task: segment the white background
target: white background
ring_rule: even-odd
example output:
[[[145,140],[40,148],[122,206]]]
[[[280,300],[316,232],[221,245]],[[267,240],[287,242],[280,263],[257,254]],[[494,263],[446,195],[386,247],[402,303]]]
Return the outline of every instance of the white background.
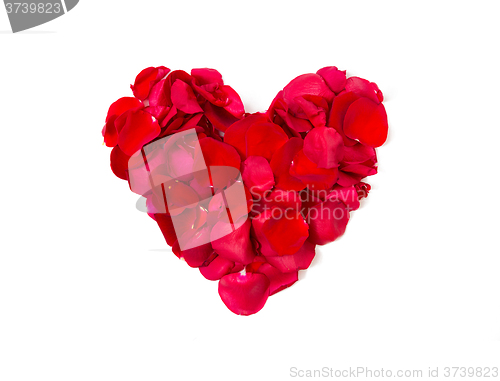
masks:
[[[83,1],[64,17],[21,34],[11,34],[6,13],[0,8],[1,241],[0,249],[0,380],[291,380],[290,368],[305,369],[364,367],[375,369],[423,369],[452,366],[500,366],[499,185],[498,176],[499,103],[498,10],[494,1],[463,2],[257,1]],[[131,95],[129,85],[142,68],[160,65],[188,71],[194,67],[214,67],[239,92],[249,112],[267,109],[274,95],[296,76],[331,64],[377,83],[385,94],[390,126],[390,139],[379,151],[380,172],[368,181],[374,186],[368,200],[353,215],[344,237],[319,249],[315,261],[292,288],[270,298],[261,313],[243,318],[229,312],[218,297],[217,286],[173,256],[154,222],[135,208],[136,196],[109,169],[109,149],[102,145],[101,131],[108,106],[119,97]]]

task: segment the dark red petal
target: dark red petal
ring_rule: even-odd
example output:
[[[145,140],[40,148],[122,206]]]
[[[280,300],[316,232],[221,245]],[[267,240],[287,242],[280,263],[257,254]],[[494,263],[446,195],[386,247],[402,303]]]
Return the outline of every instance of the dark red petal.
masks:
[[[112,150],[110,156],[110,165],[113,172],[119,178],[124,180],[128,180],[128,162],[131,157],[127,155],[116,145]]]
[[[270,282],[266,275],[262,274],[249,272],[244,275],[239,273],[225,275],[220,281],[218,288],[219,294],[222,300],[229,310],[238,315],[249,315],[254,314],[261,310],[267,301],[269,294]]]
[[[327,127],[317,127],[310,131],[305,137],[303,150],[308,159],[317,164],[318,168],[330,168],[337,167],[343,156],[343,140],[340,134],[335,129]]]
[[[359,140],[362,144],[374,147],[379,147],[387,140],[388,128],[387,116],[385,108],[382,104],[378,104],[366,98],[360,98],[351,104],[346,114],[344,121],[344,132],[349,138]]]
[[[267,256],[266,259],[271,265],[275,267],[280,271],[284,273],[297,272],[295,271],[307,269],[310,265],[315,256],[315,250],[316,244],[312,243],[309,239],[304,242],[302,247],[295,253],[291,255],[281,256]]]
[[[224,138],[224,142],[234,147],[238,152],[242,160],[245,160],[247,156],[246,149],[246,134],[251,125],[255,123],[265,123],[269,121],[267,115],[260,113],[256,113],[248,116],[242,119],[237,121],[228,128],[225,133]]]
[[[299,138],[290,138],[283,146],[276,151],[270,163],[271,167],[276,178],[276,186],[284,190],[292,190],[299,191],[304,189],[305,185],[301,180],[290,175],[289,169],[295,156],[303,147],[303,140]]]
[[[251,263],[255,256],[255,252],[250,237],[250,230],[251,224],[250,220],[247,220],[236,229],[230,224],[220,220],[212,229],[211,236],[212,246],[217,253],[218,254],[226,259],[244,264]],[[223,234],[227,234],[217,240],[215,237],[219,237]]]
[[[312,243],[323,245],[335,240],[343,234],[344,234],[349,218],[349,212],[345,204],[340,201],[330,201],[330,200],[312,207],[309,211],[306,220],[309,224],[309,238]]]
[[[278,255],[289,255],[298,251],[308,237],[308,226],[301,215],[294,210],[289,210],[273,209],[272,213],[272,217],[265,222],[262,227],[262,231],[266,237],[272,249],[278,253]],[[278,215],[277,211],[281,212]]]
[[[260,194],[272,189],[274,185],[274,176],[268,161],[264,158],[260,156],[249,156],[242,164],[242,178],[247,188],[249,189],[251,193]]]
[[[178,109],[188,114],[192,114],[200,112],[203,112],[203,110],[198,103],[195,95],[192,89],[188,84],[183,81],[178,79],[172,84],[171,91],[171,99],[174,106]]]
[[[220,256],[218,256],[208,264],[199,268],[200,272],[206,279],[214,281],[221,279],[225,275],[230,273],[233,268],[235,264],[234,262],[226,259]]]
[[[319,75],[323,78],[331,90],[337,94],[344,90],[346,83],[346,71],[342,71],[338,70],[336,66],[331,66],[320,69],[317,73]]]
[[[268,263],[264,263],[258,268],[257,272],[263,274],[267,276],[270,282],[270,289],[269,294],[270,296],[279,292],[293,285],[298,279],[298,273],[296,270],[295,272],[283,273]]]
[[[359,97],[365,97],[369,99],[378,104],[383,100],[382,94],[377,85],[366,80],[358,77],[351,77],[347,79],[345,89],[347,92],[351,92],[355,93]]]
[[[290,170],[290,175],[301,180],[310,190],[325,190],[330,188],[334,185],[338,178],[338,172],[337,168],[326,169],[318,168],[316,164],[307,158],[307,157],[301,149],[294,157]]]

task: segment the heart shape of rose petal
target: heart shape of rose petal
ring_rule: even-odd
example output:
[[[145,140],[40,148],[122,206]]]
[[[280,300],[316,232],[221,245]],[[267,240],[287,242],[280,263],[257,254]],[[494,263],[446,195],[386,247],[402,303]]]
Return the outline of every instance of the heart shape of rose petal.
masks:
[[[362,179],[377,172],[376,148],[387,140],[388,124],[382,93],[376,84],[358,77],[347,78],[345,72],[333,67],[322,68],[317,73],[298,76],[279,92],[266,112],[247,114],[238,93],[223,82],[221,74],[214,69],[193,69],[190,74],[182,70],[172,71],[165,67],[150,67],[140,72],[131,88],[134,96],[121,98],[110,106],[102,132],[106,146],[111,147],[111,169],[117,177],[128,181],[131,190],[145,198],[148,215],[156,221],[167,243],[176,255],[211,281],[219,281],[219,295],[226,306],[235,314],[250,315],[261,310],[269,297],[293,285],[298,279],[298,271],[307,269],[314,258],[316,245],[331,243],[344,233],[352,211],[359,208],[359,200],[367,196],[371,187]]]

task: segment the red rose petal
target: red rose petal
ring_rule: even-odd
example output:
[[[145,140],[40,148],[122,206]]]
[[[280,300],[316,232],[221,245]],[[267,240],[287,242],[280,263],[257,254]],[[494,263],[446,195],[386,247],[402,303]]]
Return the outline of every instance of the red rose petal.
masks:
[[[223,85],[222,75],[218,71],[214,69],[204,68],[197,69],[192,69],[191,72],[192,77],[196,80],[197,84],[201,86],[201,85],[214,84]]]
[[[295,272],[283,273],[268,263],[264,263],[258,268],[257,272],[263,274],[267,276],[270,282],[269,294],[270,296],[279,292],[293,285],[298,279],[298,273],[296,270]]]
[[[238,93],[233,89],[229,86],[225,85],[220,88],[224,92],[227,99],[227,105],[223,108],[232,115],[238,118],[243,117],[244,112],[244,106]]]
[[[263,227],[264,223],[268,221],[271,217],[271,210],[265,210],[261,213],[259,213],[253,217],[251,221],[256,240],[259,245],[259,252],[265,256],[277,256],[280,254],[274,250],[271,246],[263,231]]]
[[[162,213],[158,214],[155,214],[155,219],[166,241],[169,246],[173,246],[177,240],[177,236],[175,230],[172,219],[169,215]]]
[[[300,108],[301,113],[297,116],[303,117],[309,120],[314,127],[324,127],[326,124],[326,116],[329,107],[327,101],[323,98],[316,96],[305,95],[305,96],[296,98],[295,102]]]
[[[359,183],[354,186],[358,194],[359,199],[365,198],[369,196],[368,195],[371,189],[371,187],[369,184],[362,182]]]
[[[295,253],[291,255],[279,256],[267,256],[266,259],[272,266],[276,268],[283,273],[295,272],[299,270],[303,270],[308,269],[310,265],[315,256],[315,250],[316,244],[312,243],[309,239],[304,242],[302,247]]]
[[[255,256],[255,252],[250,237],[250,230],[251,224],[250,220],[247,220],[233,231],[231,225],[223,221],[219,221],[212,229],[211,236],[212,246],[216,252],[218,254],[224,258],[232,261],[244,264],[251,263]],[[225,231],[230,233],[218,239],[214,239],[214,237],[220,236],[221,232]]]
[[[224,276],[230,273],[230,271],[234,268],[235,262],[231,261],[220,256],[218,256],[208,264],[199,268],[200,272],[206,279],[214,281],[220,279]]]
[[[337,168],[326,169],[318,168],[316,164],[307,158],[307,157],[301,149],[294,157],[290,170],[290,175],[301,180],[310,190],[325,190],[330,188],[334,185],[338,178],[338,172]]]
[[[199,139],[199,147],[194,154],[194,168],[198,169],[208,167],[210,171],[210,179],[214,187],[219,188],[224,188],[232,178],[233,180],[238,176],[241,162],[240,157],[235,149],[230,145],[209,137]],[[194,175],[200,186],[204,187],[211,185],[207,183],[209,179],[203,171],[197,171]],[[228,167],[236,168],[239,171],[232,171]]]
[[[301,132],[306,132],[310,130],[314,127],[309,120],[308,120],[297,118],[286,111],[277,109],[276,112],[285,122],[287,125],[289,127],[295,131],[300,133]]]
[[[344,132],[349,138],[358,140],[363,144],[373,147],[379,147],[386,141],[388,132],[388,123],[385,108],[382,104],[378,104],[366,98],[360,98],[351,104],[346,114],[344,122]]]
[[[285,144],[276,151],[270,163],[271,167],[276,178],[276,187],[285,190],[290,190],[299,191],[305,188],[305,184],[299,179],[291,175],[289,171],[293,160],[295,156],[303,147],[303,140],[295,137],[289,139]]]
[[[265,222],[262,227],[262,231],[266,237],[272,249],[280,255],[288,255],[293,254],[298,251],[308,237],[308,226],[301,215],[292,210],[281,211],[283,213],[274,213],[278,209],[274,209],[272,213],[272,217]]]
[[[174,106],[178,109],[188,114],[195,114],[193,113],[203,112],[203,110],[198,103],[195,95],[191,87],[186,83],[178,79],[172,84],[171,91],[171,98]]]
[[[342,160],[345,163],[353,164],[357,164],[365,162],[368,160],[372,160],[377,161],[376,156],[376,150],[372,147],[366,146],[360,143],[356,143],[355,145],[349,147],[345,147],[343,153],[344,151],[344,156]]]
[[[135,97],[141,100],[145,100],[148,96],[152,87],[160,80],[166,76],[171,70],[163,66],[155,68],[156,67],[150,67],[143,70],[136,77],[134,85],[131,85],[131,87]]]
[[[266,275],[262,274],[249,272],[244,275],[238,273],[225,275],[220,281],[218,288],[219,294],[222,300],[229,310],[238,315],[249,315],[254,314],[261,310],[267,301],[269,294],[270,282]]]
[[[110,156],[110,165],[113,172],[119,178],[124,180],[128,180],[128,162],[131,157],[127,155],[116,145],[112,150]]]
[[[147,113],[141,110],[130,111],[130,110],[117,120],[117,130],[119,131],[118,144],[123,152],[128,155],[132,155],[139,150],[146,144],[158,136],[160,132],[160,127],[156,121]]]
[[[272,189],[274,185],[274,176],[268,161],[264,157],[258,156],[249,156],[242,164],[242,178],[246,186],[252,193],[261,194]]]
[[[166,107],[172,105],[171,101],[170,96],[167,96],[167,92],[165,88],[169,86],[169,82],[167,79],[163,79],[153,86],[150,92],[148,99],[150,107]]]
[[[335,129],[327,127],[317,127],[310,131],[306,136],[304,140],[304,153],[308,159],[317,164],[318,168],[333,168],[338,166],[343,157],[343,141],[342,137]]]
[[[102,132],[106,146],[113,147],[117,145],[118,141],[118,132],[115,126],[115,119],[125,112],[131,109],[142,108],[143,106],[142,102],[141,102],[135,98],[129,97],[123,97],[114,102],[110,107],[107,114],[106,121],[105,125]]]
[[[344,234],[349,218],[349,213],[345,204],[340,201],[327,201],[311,208],[305,220],[309,223],[309,238],[311,242],[320,245],[326,244],[335,240],[343,234]]]
[[[106,122],[110,120],[113,117],[117,117],[127,111],[131,109],[137,108],[143,106],[142,102],[135,98],[131,97],[122,97],[110,105],[106,118]]]
[[[280,189],[276,189],[264,197],[264,201],[266,201],[268,206],[272,208],[277,207],[288,211],[293,210],[297,212],[297,213],[301,211],[301,206],[302,204],[300,196],[296,191],[287,191]]]
[[[246,139],[246,134],[248,130],[253,124],[260,123],[264,123],[269,122],[268,118],[265,114],[259,113],[249,115],[242,120],[237,121],[228,128],[225,133],[224,138],[224,142],[234,147],[238,152],[242,160],[245,160],[247,156]]]
[[[366,80],[358,77],[351,77],[347,79],[345,89],[348,92],[352,92],[359,97],[365,97],[369,99],[378,104],[383,101],[383,96],[377,85]]]
[[[346,83],[346,71],[342,71],[338,70],[336,66],[331,66],[320,69],[317,73],[319,75],[324,79],[330,89],[337,94],[344,90]]]
[[[341,201],[348,207],[349,211],[356,210],[358,209],[360,205],[359,200],[358,193],[354,185],[349,187],[335,187],[332,191],[327,197],[328,200],[336,200]]]
[[[345,115],[348,109],[353,102],[359,99],[357,95],[351,92],[344,92],[335,98],[332,105],[327,126],[333,127],[336,131],[340,133],[344,140],[344,146],[351,146],[356,144],[356,141],[345,136],[344,129],[344,123]]]
[[[206,117],[215,128],[220,131],[226,132],[230,126],[239,121],[239,119],[234,116],[227,111],[223,108],[214,105],[209,102],[204,102],[203,109]]]
[[[298,110],[298,105],[295,104],[295,98],[304,96],[305,95],[312,95],[319,96],[326,99],[330,104],[334,97],[334,93],[330,90],[323,79],[317,74],[305,74],[300,76],[299,76],[290,82],[283,90],[283,99],[290,107],[295,114]]]
[[[206,165],[210,167],[215,166],[228,166],[233,167],[239,169],[241,161],[239,156],[236,150],[230,145],[219,141],[209,137],[199,139],[199,143]],[[195,163],[198,157],[196,155],[199,152],[196,152],[195,155]]]
[[[199,198],[198,194],[194,189],[187,185],[183,183],[178,181],[172,180],[165,184],[160,191],[163,191],[168,204],[168,210],[170,214],[177,215],[176,210],[180,208],[182,212],[185,207],[192,207],[199,202]]]
[[[253,123],[248,129],[246,135],[246,148],[247,156],[263,156],[269,161],[271,160],[274,153],[288,141],[288,137],[281,127],[273,123]]]
[[[201,245],[196,247],[185,250],[181,250],[179,247],[178,241],[176,241],[172,248],[173,251],[179,258],[183,258],[190,267],[197,268],[203,265],[206,260],[213,254],[213,250],[210,243]]]

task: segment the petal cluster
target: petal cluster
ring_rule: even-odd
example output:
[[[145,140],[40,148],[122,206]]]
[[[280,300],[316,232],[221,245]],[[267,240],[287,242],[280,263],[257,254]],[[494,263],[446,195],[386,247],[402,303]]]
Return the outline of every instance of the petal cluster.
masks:
[[[370,187],[363,179],[378,172],[376,150],[387,140],[388,124],[382,93],[376,84],[358,77],[347,78],[346,73],[332,66],[295,78],[279,92],[266,112],[247,114],[238,93],[223,81],[221,74],[213,69],[194,69],[189,73],[160,66],[147,68],[140,72],[131,86],[133,97],[122,97],[110,105],[102,132],[106,146],[112,147],[110,159],[113,174],[129,182],[130,190],[145,197],[148,214],[156,223],[174,254],[199,271],[206,279],[219,282],[219,296],[229,310],[240,315],[251,315],[261,310],[269,297],[293,285],[298,279],[298,271],[307,269],[314,259],[316,246],[330,243],[344,234],[351,212],[359,208],[361,199],[367,197]]]

